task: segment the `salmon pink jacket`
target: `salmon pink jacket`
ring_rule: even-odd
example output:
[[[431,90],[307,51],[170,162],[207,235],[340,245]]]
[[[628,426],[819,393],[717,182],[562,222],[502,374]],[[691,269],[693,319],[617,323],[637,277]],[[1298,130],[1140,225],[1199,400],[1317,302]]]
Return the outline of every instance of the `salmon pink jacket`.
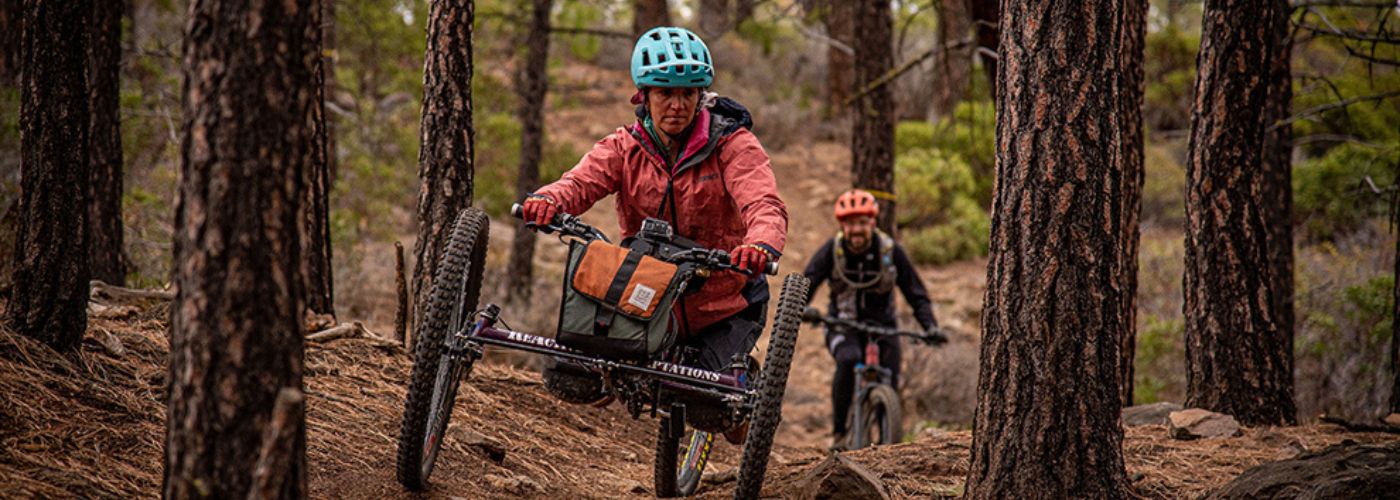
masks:
[[[677,234],[708,248],[731,250],[746,243],[766,248],[776,260],[784,248],[787,229],[786,207],[779,197],[769,157],[750,130],[753,124],[748,111],[736,102],[720,97],[712,107],[700,110],[685,148],[671,169],[638,121],[629,128],[620,128],[594,145],[593,149],[559,179],[535,192],[552,198],[564,212],[578,215],[606,196],[614,194],[622,237],[635,235],[645,217],[653,217],[671,222]],[[712,275],[698,292],[684,296],[681,318],[690,332],[696,332],[769,297],[762,277],[746,289],[747,278],[738,273],[726,272]]]

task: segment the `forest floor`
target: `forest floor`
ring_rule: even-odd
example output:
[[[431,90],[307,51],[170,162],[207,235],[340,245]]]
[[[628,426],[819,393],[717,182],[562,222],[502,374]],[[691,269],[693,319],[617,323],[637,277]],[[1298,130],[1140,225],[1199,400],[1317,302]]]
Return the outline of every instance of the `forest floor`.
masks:
[[[362,338],[308,344],[306,369],[309,488],[316,498],[482,498],[568,496],[576,498],[650,497],[655,420],[632,420],[618,404],[600,409],[560,404],[545,393],[537,372],[496,364],[481,364],[462,389],[431,487],[424,495],[409,495],[393,480],[396,439],[410,360],[402,349]],[[94,306],[87,338],[78,352],[64,355],[0,328],[0,481],[9,497],[155,497],[161,484],[167,340],[166,304]],[[1400,439],[1397,435],[1347,432],[1338,426],[1326,425],[1247,429],[1240,437],[1182,441],[1170,439],[1164,426],[1127,428],[1123,448],[1127,470],[1138,494],[1150,498],[1193,498],[1227,482],[1247,468],[1347,441],[1381,443]],[[929,429],[916,433],[910,442],[850,452],[846,455],[881,476],[895,498],[960,495],[969,460],[970,432]],[[785,437],[774,450],[764,496],[790,496],[798,480],[827,455],[825,439],[804,440],[787,417]],[[700,496],[717,498],[729,496],[739,449],[720,441]]]

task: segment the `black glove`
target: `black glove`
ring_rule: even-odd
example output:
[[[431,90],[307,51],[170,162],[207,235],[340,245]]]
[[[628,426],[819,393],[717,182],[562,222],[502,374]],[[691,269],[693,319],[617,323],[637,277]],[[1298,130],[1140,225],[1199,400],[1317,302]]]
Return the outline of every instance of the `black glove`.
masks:
[[[947,335],[936,325],[931,325],[930,327],[926,328],[924,337],[919,340],[925,344],[925,345],[934,346],[942,345],[948,341]]]
[[[801,318],[804,322],[812,323],[814,324],[822,322],[823,315],[820,310],[811,306],[807,306],[802,313]]]

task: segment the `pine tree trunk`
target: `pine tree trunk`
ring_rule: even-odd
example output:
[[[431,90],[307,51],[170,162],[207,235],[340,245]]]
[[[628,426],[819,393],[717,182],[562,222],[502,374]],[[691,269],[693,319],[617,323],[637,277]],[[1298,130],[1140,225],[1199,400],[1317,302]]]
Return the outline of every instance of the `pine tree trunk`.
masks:
[[[672,20],[666,0],[633,0],[633,29],[634,37],[638,37],[652,28],[660,26],[672,26]]]
[[[1266,226],[1268,247],[1279,272],[1275,273],[1274,292],[1272,296],[1280,331],[1291,341],[1294,336],[1294,267],[1292,223],[1292,192],[1291,159],[1293,141],[1291,125],[1277,125],[1290,116],[1292,92],[1291,65],[1292,42],[1290,21],[1291,9],[1283,8],[1274,13],[1272,31],[1277,37],[1276,45],[1270,61],[1267,99],[1263,114],[1265,137],[1262,155],[1264,198],[1264,208],[1267,219],[1272,222]]]
[[[1000,18],[998,0],[970,0],[976,42],[979,49],[985,49],[994,53],[1000,53],[999,47],[1000,39],[998,28]],[[995,57],[979,57],[985,75],[990,87],[989,95],[995,100],[997,93],[998,80],[997,61]]]
[[[23,11],[22,0],[0,0],[0,86],[7,86],[18,82],[22,61],[21,45]]]
[[[1145,87],[1144,70],[1146,19],[1149,3],[1145,0],[1122,0],[1121,64],[1119,95],[1122,136],[1122,235],[1124,239],[1120,248],[1121,308],[1123,331],[1119,372],[1121,404],[1126,407],[1133,404],[1136,321],[1136,304],[1142,187],[1144,180],[1144,149],[1142,108]]]
[[[414,250],[416,261],[413,278],[414,325],[422,325],[421,316],[447,234],[458,213],[470,205],[472,197],[474,131],[472,127],[471,81],[472,73],[472,25],[474,17],[474,0],[432,0],[430,4],[424,70],[424,92],[420,133],[419,175],[420,185],[417,213],[419,228]]]
[[[90,0],[59,2],[28,0],[24,2],[25,31],[21,51],[24,63],[20,122],[21,144],[21,189],[11,294],[7,309],[11,328],[18,333],[33,337],[61,350],[76,349],[86,328],[86,310],[90,278],[86,208],[89,177],[89,101],[85,77],[87,26],[94,6]]]
[[[122,2],[110,0],[94,1],[88,44],[87,77],[91,118],[89,136],[89,181],[88,218],[91,278],[115,285],[123,285],[125,277],[122,216],[121,209],[123,190],[123,164],[119,114]]]
[[[725,33],[731,28],[730,21],[730,0],[698,0],[698,9],[699,28],[703,38],[717,38]]]
[[[1208,0],[1204,7],[1202,40],[1195,91],[1188,166],[1185,295],[1187,378],[1187,406],[1203,408],[1232,415],[1246,425],[1294,423],[1292,331],[1282,304],[1290,299],[1279,286],[1290,267],[1270,245],[1274,235],[1272,226],[1290,223],[1270,198],[1281,179],[1265,167],[1271,112],[1267,112],[1274,63],[1283,39],[1278,30],[1287,26],[1276,17],[1287,15],[1287,4],[1279,0]]]
[[[853,178],[855,187],[875,192],[879,200],[881,210],[877,226],[891,235],[895,234],[895,207],[890,195],[894,193],[894,104],[890,85],[882,85],[852,104],[853,118],[852,153],[853,157]],[[892,33],[893,25],[890,3],[884,0],[862,0],[857,3],[854,26],[857,37],[854,44],[856,88],[862,88],[892,69]]]
[[[316,55],[314,73],[314,98],[306,119],[313,132],[312,156],[313,162],[306,171],[307,175],[304,206],[306,232],[303,247],[305,255],[304,272],[307,310],[319,314],[334,316],[332,250],[330,228],[328,195],[332,187],[330,177],[330,141],[329,120],[325,113],[326,80],[327,76],[321,41],[324,30],[322,17],[324,0],[313,0],[310,10],[311,23],[305,36],[308,44],[313,48]]]
[[[934,89],[930,117],[932,122],[952,115],[956,105],[966,98],[971,73],[973,45],[952,46],[972,35],[971,0],[939,0],[938,5],[939,24],[938,37],[941,51],[935,56],[934,79],[938,83]]]
[[[1392,336],[1390,348],[1390,364],[1392,372],[1392,387],[1389,401],[1390,413],[1400,413],[1400,238],[1397,237],[1395,247],[1394,284],[1392,302]],[[1392,204],[1391,211],[1393,228],[1400,228],[1400,195],[1392,194]]]
[[[1121,3],[1114,0],[1010,3],[1001,20],[1002,89],[997,100],[997,172],[978,387],[967,498],[1124,498],[1128,487],[1121,450],[1122,431],[1119,425],[1118,351],[1123,332],[1119,283],[1123,216],[1119,82]]]
[[[205,497],[244,498],[255,485],[278,485],[277,498],[300,498],[306,495],[305,428],[302,407],[282,405],[283,415],[274,415],[279,393],[299,391],[303,380],[303,283],[301,279],[304,184],[315,161],[315,131],[306,119],[316,102],[317,48],[314,19],[315,1],[251,2],[244,0],[196,0],[190,5],[185,44],[185,114],[179,194],[177,199],[174,244],[176,296],[171,306],[169,391],[163,496],[167,498]],[[280,465],[254,478],[259,460]],[[269,439],[269,430],[290,434],[292,443]],[[263,441],[280,445],[264,451]]]
[[[827,47],[828,61],[827,75],[828,105],[833,114],[844,113],[843,102],[852,95],[855,85],[855,55],[829,43]],[[824,11],[822,17],[829,37],[849,49],[853,48],[855,33],[855,20],[857,3],[853,1],[827,0],[822,7]]]
[[[523,70],[517,73],[520,104],[518,115],[521,125],[521,150],[517,181],[518,198],[522,198],[539,186],[539,167],[543,144],[543,116],[548,83],[547,67],[549,51],[550,13],[554,0],[533,0],[532,19],[525,42],[527,49]],[[531,299],[533,270],[533,259],[536,237],[535,231],[526,229],[523,222],[517,220],[507,275],[507,284],[510,297],[520,303],[526,303]]]

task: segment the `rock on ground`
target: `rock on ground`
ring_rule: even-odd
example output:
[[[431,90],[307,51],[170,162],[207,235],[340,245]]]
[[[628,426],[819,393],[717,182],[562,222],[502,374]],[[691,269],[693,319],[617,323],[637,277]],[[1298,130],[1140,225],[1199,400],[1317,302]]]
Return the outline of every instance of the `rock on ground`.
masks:
[[[838,453],[833,453],[805,475],[795,486],[800,499],[871,499],[888,500],[890,495],[885,485],[877,475],[862,465]]]
[[[1230,437],[1242,435],[1239,423],[1231,416],[1196,408],[1179,411],[1171,412],[1168,417],[1169,421],[1168,427],[1170,436],[1175,439],[1188,440],[1215,437]]]
[[[1168,425],[1169,421],[1168,417],[1170,413],[1182,410],[1182,406],[1178,404],[1169,402],[1160,402],[1129,407],[1122,409],[1122,425],[1126,427],[1132,427],[1144,425]]]

